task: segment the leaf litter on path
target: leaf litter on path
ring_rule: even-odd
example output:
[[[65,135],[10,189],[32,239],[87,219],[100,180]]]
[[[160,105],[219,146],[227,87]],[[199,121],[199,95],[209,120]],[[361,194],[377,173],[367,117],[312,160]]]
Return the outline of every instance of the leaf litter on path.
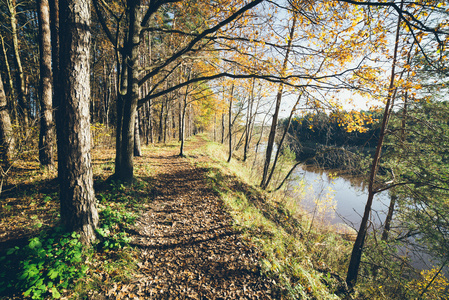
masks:
[[[232,225],[232,217],[224,210],[222,200],[205,183],[204,174],[207,170],[192,165],[188,159],[175,156],[171,153],[159,153],[149,155],[147,163],[157,164],[157,173],[154,177],[154,198],[148,210],[142,213],[133,228],[132,244],[141,248],[140,262],[138,264],[142,276],[134,287],[134,294],[155,299],[277,299],[281,297],[278,290],[268,278],[261,274],[259,263],[262,254],[253,246],[246,243],[239,232]]]

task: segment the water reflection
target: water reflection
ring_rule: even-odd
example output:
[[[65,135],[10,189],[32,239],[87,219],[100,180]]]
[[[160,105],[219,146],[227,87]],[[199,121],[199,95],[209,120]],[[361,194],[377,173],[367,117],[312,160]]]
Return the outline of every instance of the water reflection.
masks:
[[[368,195],[367,186],[364,181],[360,177],[341,174],[336,170],[326,170],[311,166],[302,166],[295,171],[296,180],[290,182],[291,190],[299,194],[297,196],[304,196],[299,204],[312,214],[319,212],[320,210],[325,214],[320,216],[324,222],[334,225],[344,223],[358,230]],[[372,222],[376,228],[382,226],[386,213],[389,202],[388,192],[384,192],[376,195],[373,203],[371,216]],[[299,179],[303,180],[303,186],[298,186]],[[328,205],[328,209],[324,211],[323,205]],[[331,196],[335,201],[328,200]]]
[[[339,174],[338,170],[328,170],[311,166],[307,166],[303,165],[297,169],[289,183],[289,189],[299,200],[298,204],[308,211],[312,216],[313,220],[323,222],[332,225],[338,233],[348,233],[347,227],[352,227],[354,234],[359,228],[368,195],[367,184],[359,177]],[[371,230],[382,230],[390,199],[387,191],[375,195],[370,216]],[[432,264],[432,257],[423,251],[418,252],[409,250],[405,247],[400,247],[399,251],[410,258],[413,266],[418,269],[429,269]],[[409,241],[413,242],[413,238]]]

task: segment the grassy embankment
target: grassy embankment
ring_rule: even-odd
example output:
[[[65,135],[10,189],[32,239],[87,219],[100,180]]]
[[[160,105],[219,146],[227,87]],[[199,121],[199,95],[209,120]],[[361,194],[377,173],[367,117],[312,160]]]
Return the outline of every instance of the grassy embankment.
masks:
[[[131,285],[140,278],[138,263],[141,250],[130,246],[128,235],[129,229],[140,214],[151,205],[151,193],[154,175],[158,167],[147,162],[145,155],[172,150],[178,147],[178,142],[164,146],[158,145],[144,149],[144,157],[135,159],[137,183],[131,186],[125,186],[120,183],[105,181],[113,173],[114,157],[112,150],[98,149],[94,151],[94,169],[100,221],[98,242],[91,248],[87,249],[80,244],[75,234],[62,234],[57,226],[59,215],[56,172],[40,170],[36,161],[26,160],[18,164],[3,194],[0,223],[1,235],[0,263],[5,267],[0,270],[0,297],[20,299],[27,295],[36,299],[47,297],[67,297],[71,299],[95,298],[99,295],[114,295],[122,286]],[[342,282],[352,244],[317,222],[299,208],[297,200],[286,196],[284,192],[268,193],[257,188],[260,173],[257,164],[253,169],[253,160],[247,163],[240,162],[236,157],[228,164],[226,151],[222,145],[210,142],[202,143],[203,147],[187,151],[188,158],[192,163],[208,170],[205,180],[222,198],[226,209],[234,219],[236,229],[240,231],[248,242],[263,251],[262,271],[279,285],[288,297],[294,299],[338,299],[338,295],[343,298],[364,299],[361,294],[381,295],[382,286],[376,287],[375,293],[362,287],[357,294],[350,296],[341,293],[344,289]],[[194,156],[208,156],[207,162],[198,162]],[[292,157],[286,157],[282,163],[287,169]]]
[[[341,236],[330,231],[328,227],[316,222],[312,224],[312,217],[301,209],[298,204],[300,200],[287,196],[284,191],[269,193],[258,188],[260,170],[260,166],[251,159],[246,163],[235,158],[226,164],[227,154],[222,145],[210,141],[205,147],[196,151],[207,155],[213,161],[200,165],[209,169],[207,179],[210,185],[221,196],[227,209],[235,221],[235,227],[243,233],[247,240],[254,244],[264,252],[264,258],[261,263],[263,271],[266,275],[271,276],[286,292],[290,299],[339,299],[335,294],[343,296],[344,286],[342,279],[338,274],[344,274],[347,260],[350,249],[350,243],[344,240]],[[280,173],[275,177],[282,178],[290,166],[294,164],[294,157],[286,155],[280,162]]]
[[[211,185],[220,195],[235,221],[235,226],[243,232],[248,239],[262,249],[265,255],[262,265],[265,274],[276,279],[291,299],[447,299],[449,283],[443,274],[438,273],[438,267],[419,272],[410,266],[407,258],[399,254],[396,247],[387,245],[379,241],[375,235],[368,236],[365,245],[365,251],[357,285],[352,293],[347,293],[343,282],[352,248],[352,242],[345,240],[346,237],[352,237],[354,232],[337,233],[335,229],[317,221],[317,216],[303,211],[300,206],[301,199],[291,197],[286,190],[272,193],[258,189],[260,167],[254,167],[253,163],[244,163],[236,159],[226,164],[227,155],[222,145],[209,142],[203,151],[215,161],[208,165],[209,171],[208,179]],[[291,165],[295,163],[294,156],[287,151],[280,164],[278,179],[282,178]]]

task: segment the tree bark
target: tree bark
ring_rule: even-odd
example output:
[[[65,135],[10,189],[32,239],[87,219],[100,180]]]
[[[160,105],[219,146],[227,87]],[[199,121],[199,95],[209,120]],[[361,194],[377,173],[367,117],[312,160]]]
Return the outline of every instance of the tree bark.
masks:
[[[52,47],[51,51],[52,59],[51,57],[52,62],[53,86],[54,96],[59,89],[59,77],[54,75],[59,73],[59,69],[60,65],[59,60],[59,6],[59,0],[49,0],[50,16],[50,23],[51,43],[51,47]],[[53,109],[56,105],[55,98],[53,98]]]
[[[49,4],[48,0],[39,0],[38,5],[39,26],[40,66],[40,81],[39,88],[40,104],[41,108],[40,113],[39,155],[40,164],[45,167],[53,168],[54,164],[53,145],[54,147],[55,136],[53,124],[52,89],[52,81],[51,60],[52,56],[51,51],[51,42],[50,19]]]
[[[118,178],[118,174],[121,174],[122,162],[122,132],[124,113],[124,105],[125,101],[124,98],[126,94],[127,90],[127,68],[125,67],[127,59],[121,64],[118,56],[116,57],[117,63],[117,69],[120,75],[118,76],[117,81],[118,90],[116,104],[117,119],[116,124],[116,149],[115,168],[115,172],[114,176]]]
[[[124,47],[125,53],[124,57],[128,57],[127,64],[122,65],[127,68],[127,91],[124,98],[123,115],[123,119],[121,131],[121,155],[119,163],[119,168],[116,170],[115,177],[124,182],[130,182],[134,181],[133,170],[134,142],[134,130],[137,111],[137,104],[139,97],[139,91],[138,80],[139,72],[138,67],[139,49],[141,28],[140,23],[141,23],[140,0],[128,0],[129,17],[129,37]]]
[[[139,113],[137,110],[137,115],[135,120],[134,139],[134,156],[142,156],[141,145],[140,138],[140,134],[139,117]]]
[[[226,113],[222,112],[221,123],[221,144],[224,144],[225,128],[225,114]]]
[[[19,113],[22,119],[23,125],[26,130],[29,126],[29,115],[28,104],[26,98],[26,84],[20,54],[18,37],[17,28],[17,21],[16,0],[9,0],[7,1],[10,14],[10,19],[11,31],[13,42],[14,57],[14,61],[16,69],[17,83],[18,95],[19,109]]]
[[[148,101],[146,105],[148,110],[147,118],[148,126],[147,134],[148,136],[147,141],[147,145],[149,141],[152,145],[154,143],[153,130],[153,118],[151,101]]]
[[[98,216],[93,186],[93,177],[90,152],[91,146],[91,139],[89,113],[90,83],[90,17],[91,9],[89,0],[60,0],[60,18],[65,21],[60,26],[60,84],[55,99],[57,99],[57,116],[58,158],[60,190],[60,200],[61,222],[67,230],[80,232],[83,243],[90,244],[95,238],[95,229],[98,223]]]
[[[272,122],[267,145],[266,154],[262,179],[260,185],[265,190],[267,186],[267,177],[271,160],[272,153],[274,145],[275,138],[277,127],[278,118],[283,91],[283,85],[282,82],[279,86],[276,98],[276,102],[275,111],[273,115]],[[287,49],[284,60],[282,70],[282,74],[283,76],[287,68],[288,58],[292,45],[292,40],[293,40],[296,23],[296,14],[294,14],[292,26],[290,30],[288,43],[287,44]]]
[[[229,144],[228,142],[229,150],[229,156],[227,161],[228,163],[231,161],[232,157],[232,103],[233,98],[234,84],[232,84],[230,97],[229,102],[229,109],[228,113],[229,119],[228,125],[229,135]]]
[[[8,106],[8,103],[4,89],[3,83],[0,72],[0,152],[0,161],[5,169],[8,169],[10,165],[12,157],[12,153],[14,149],[14,138]],[[3,179],[3,171],[0,175]],[[1,194],[1,188],[0,191]]]
[[[387,101],[385,105],[384,113],[375,154],[374,155],[372,163],[370,176],[368,184],[368,197],[364,212],[358,233],[355,241],[353,247],[347,273],[346,282],[349,288],[352,289],[356,283],[364,245],[366,235],[368,227],[368,221],[374,196],[376,192],[375,189],[375,182],[378,170],[381,153],[391,111],[391,104],[394,99],[396,93],[395,82],[395,69],[396,65],[398,48],[400,27],[401,19],[398,17],[396,32],[395,42],[391,72],[390,84],[389,85]],[[401,1],[401,10],[403,4]]]
[[[164,107],[164,101],[161,101],[161,109],[159,117],[159,121],[158,136],[158,141],[159,143],[162,142],[163,136],[163,125]]]
[[[274,161],[267,179],[265,185],[265,189],[269,184],[273,175],[282,149],[283,143],[290,127],[293,116],[297,106],[298,105],[302,95],[302,91],[292,109],[287,122],[287,126],[285,127],[284,132],[280,141],[276,152]]]
[[[184,157],[184,153],[185,133],[185,122],[187,106],[188,87],[187,85],[186,92],[186,93],[183,99],[182,106],[181,114],[180,127],[180,140],[181,138],[180,152],[179,156]]]
[[[248,100],[247,116],[246,123],[246,131],[244,149],[243,161],[246,162],[248,154],[249,146],[251,138],[251,131],[253,115],[252,113],[254,100],[255,79],[253,79],[251,91],[251,94]]]
[[[14,90],[13,78],[8,60],[7,52],[5,47],[4,38],[4,37],[0,35],[0,40],[2,48],[2,53],[3,53],[6,71],[7,77],[7,83],[8,90],[4,90],[5,94],[9,100],[9,108],[12,121],[10,122],[17,122],[17,108],[15,99]]]

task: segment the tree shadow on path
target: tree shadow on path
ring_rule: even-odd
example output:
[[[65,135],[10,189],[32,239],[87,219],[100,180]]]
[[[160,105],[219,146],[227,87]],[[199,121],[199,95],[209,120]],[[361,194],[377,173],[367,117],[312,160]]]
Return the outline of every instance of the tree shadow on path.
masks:
[[[164,172],[153,178],[153,189],[151,193],[155,196],[149,209],[138,220],[132,231],[132,244],[142,248],[142,261],[139,266],[146,279],[142,280],[138,291],[148,297],[159,299],[173,298],[212,299],[280,299],[282,296],[271,280],[261,274],[259,263],[262,255],[255,247],[248,244],[237,230],[232,227],[232,219],[224,209],[222,201],[205,183],[205,169],[197,168],[191,165],[187,159],[176,157],[161,156],[151,158],[164,167]]]

